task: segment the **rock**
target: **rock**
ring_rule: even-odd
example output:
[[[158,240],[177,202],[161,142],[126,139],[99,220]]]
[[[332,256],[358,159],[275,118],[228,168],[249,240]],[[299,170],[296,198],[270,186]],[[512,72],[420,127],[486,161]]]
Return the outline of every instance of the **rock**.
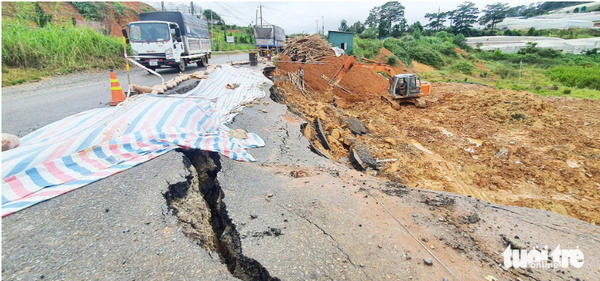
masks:
[[[480,218],[479,218],[477,213],[473,213],[473,214],[467,217],[468,222],[472,224],[475,223],[476,223],[480,221]]]
[[[433,264],[433,260],[430,258],[427,258],[423,259],[423,260],[426,265],[432,266]]]
[[[237,129],[229,131],[228,136],[229,137],[230,137],[238,139],[246,139],[247,137],[247,135],[245,131],[241,129]]]
[[[503,235],[501,235],[502,238],[505,242],[505,244],[510,244],[512,249],[527,249],[527,248],[526,244],[518,239],[512,239]]]
[[[396,141],[392,138],[388,137],[384,137],[383,141],[384,139],[384,143],[385,142],[391,145],[391,146],[395,146],[396,145]]]
[[[361,143],[356,139],[351,146],[350,151],[349,158],[352,164],[359,170],[365,170],[369,167],[375,169],[377,169],[376,161],[369,150],[365,145]]]
[[[346,126],[353,134],[358,135],[364,134],[369,132],[367,128],[362,124],[358,118],[354,117],[343,116],[341,117],[340,118],[340,122],[341,124]]]
[[[412,211],[412,215],[413,217],[417,217],[417,213],[413,212]]]
[[[322,124],[320,119],[318,117],[314,122],[315,128],[319,139],[324,149],[325,148],[327,150],[331,150],[331,148],[323,130]]]
[[[4,151],[12,149],[19,146],[20,144],[20,140],[18,136],[12,134],[2,133],[2,149],[0,150]]]
[[[506,158],[508,153],[508,149],[507,149],[503,147],[493,156],[499,159]]]
[[[429,239],[425,237],[421,239],[423,240],[421,241],[428,242],[429,242]]]

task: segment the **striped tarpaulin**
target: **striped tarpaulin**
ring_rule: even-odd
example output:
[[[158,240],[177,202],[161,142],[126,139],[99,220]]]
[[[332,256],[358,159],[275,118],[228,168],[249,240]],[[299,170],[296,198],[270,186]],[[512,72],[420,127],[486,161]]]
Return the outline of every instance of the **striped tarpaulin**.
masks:
[[[132,167],[179,147],[212,151],[239,161],[254,161],[253,157],[246,152],[244,148],[265,146],[264,142],[257,134],[247,133],[247,138],[243,140],[227,137],[229,130],[224,123],[232,118],[231,110],[240,108],[242,103],[263,97],[265,93],[259,86],[266,83],[269,87],[273,83],[256,70],[223,65],[188,93],[168,96],[144,95],[133,97],[115,107],[94,109],[74,115],[48,125],[23,137],[20,146],[2,153],[2,217]],[[241,85],[234,90],[226,89],[225,85],[235,83]]]

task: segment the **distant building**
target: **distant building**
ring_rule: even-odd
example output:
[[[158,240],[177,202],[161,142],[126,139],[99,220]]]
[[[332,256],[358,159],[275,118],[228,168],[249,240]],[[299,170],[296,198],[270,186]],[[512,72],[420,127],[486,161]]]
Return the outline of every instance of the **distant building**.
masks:
[[[549,12],[551,14],[557,14],[578,13],[582,13],[595,11],[599,11],[600,9],[600,2],[589,2],[591,3],[587,3],[574,6],[567,7],[553,11]]]
[[[349,32],[333,31],[328,31],[328,41],[332,46],[333,47],[338,47],[344,50],[346,54],[350,54],[353,49],[353,43],[354,33]]]

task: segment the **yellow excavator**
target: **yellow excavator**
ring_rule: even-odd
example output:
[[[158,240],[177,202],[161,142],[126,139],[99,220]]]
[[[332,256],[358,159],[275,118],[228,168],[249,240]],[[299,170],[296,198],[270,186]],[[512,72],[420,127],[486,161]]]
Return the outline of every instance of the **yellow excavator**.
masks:
[[[381,96],[381,98],[389,103],[394,109],[398,110],[400,109],[399,104],[405,102],[412,103],[419,108],[424,108],[426,105],[425,101],[418,98],[430,94],[431,84],[425,81],[422,81],[418,75],[408,73],[406,74],[398,74],[391,66],[379,62],[356,56],[351,56],[338,71],[329,81],[330,88],[336,86],[353,67],[358,67],[370,69],[380,72],[386,73],[389,77],[386,77],[389,81],[388,91],[391,97]],[[367,62],[367,63],[357,61],[360,60]]]

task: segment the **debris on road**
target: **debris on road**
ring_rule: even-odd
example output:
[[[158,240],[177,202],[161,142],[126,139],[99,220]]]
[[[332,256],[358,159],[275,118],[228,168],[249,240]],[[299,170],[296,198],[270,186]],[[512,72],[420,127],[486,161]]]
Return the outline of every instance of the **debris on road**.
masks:
[[[4,151],[12,149],[19,146],[20,144],[20,140],[17,136],[12,134],[2,133],[2,151]]]

